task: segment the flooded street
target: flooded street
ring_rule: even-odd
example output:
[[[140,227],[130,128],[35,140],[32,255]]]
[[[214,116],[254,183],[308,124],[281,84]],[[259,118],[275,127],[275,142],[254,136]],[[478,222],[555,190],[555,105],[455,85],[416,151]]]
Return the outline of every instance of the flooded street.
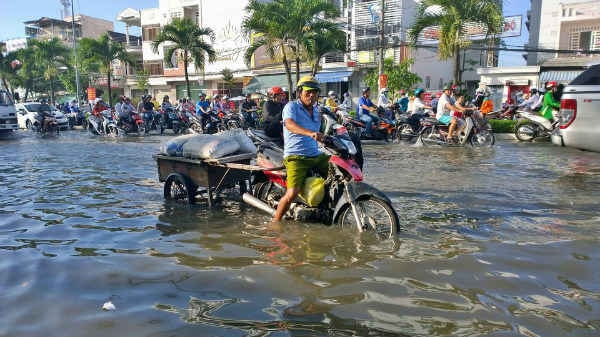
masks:
[[[519,143],[502,139],[492,148],[425,148],[402,144],[365,144],[366,181],[384,191],[393,201],[403,229],[395,241],[382,243],[325,225],[284,222],[279,230],[267,227],[268,216],[238,201],[225,199],[220,208],[210,210],[204,205],[190,206],[165,202],[153,155],[168,137],[100,139],[78,130],[62,132],[57,138],[42,138],[22,130],[10,139],[0,140],[0,235],[0,336],[475,336],[599,336],[600,325],[600,154],[556,147],[548,143]],[[110,300],[116,307],[114,311],[102,311],[102,305]]]

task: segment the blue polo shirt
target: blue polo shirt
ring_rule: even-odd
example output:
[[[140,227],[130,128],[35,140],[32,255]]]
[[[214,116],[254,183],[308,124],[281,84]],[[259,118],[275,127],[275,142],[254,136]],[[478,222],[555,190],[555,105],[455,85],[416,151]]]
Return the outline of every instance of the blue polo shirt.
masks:
[[[313,115],[312,119],[299,100],[292,101],[285,105],[282,115],[284,123],[283,133],[284,137],[284,158],[293,155],[299,155],[309,157],[317,157],[320,153],[317,142],[312,137],[297,134],[290,132],[285,126],[285,121],[288,119],[292,119],[300,126],[311,131],[316,132],[320,131],[320,118],[318,110],[316,106],[312,107],[313,111]]]
[[[196,105],[195,109],[197,114],[201,114],[200,107],[201,107],[205,110],[203,111],[208,111],[209,105],[210,107],[210,103],[209,101],[205,99],[204,101],[200,101],[200,99],[196,104]]]
[[[362,105],[364,105],[368,107],[370,107],[374,106],[374,105],[370,99],[370,98],[363,96],[362,95],[359,99],[356,111],[358,117],[361,117],[359,116],[363,113],[368,114],[371,112],[368,110],[364,110],[362,107]]]

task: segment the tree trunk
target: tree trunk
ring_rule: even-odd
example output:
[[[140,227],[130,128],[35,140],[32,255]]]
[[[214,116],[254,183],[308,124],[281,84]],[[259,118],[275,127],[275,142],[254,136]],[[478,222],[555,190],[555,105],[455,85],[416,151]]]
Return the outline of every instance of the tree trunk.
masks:
[[[293,91],[292,83],[291,72],[290,66],[287,60],[287,56],[285,52],[283,44],[281,44],[282,55],[282,59],[286,73],[287,79],[288,80],[289,92],[290,96]],[[290,98],[288,95],[288,100],[291,100],[291,96]]]
[[[318,70],[318,61],[316,62],[312,65],[311,76],[315,77]]]
[[[112,101],[111,82],[111,74],[110,65],[109,65],[107,73],[107,83],[108,89],[107,87],[108,95],[108,105],[112,107]]]
[[[461,71],[460,66],[460,50],[459,46],[455,46],[454,49],[454,77],[453,81],[455,85],[459,85],[460,81],[460,75]]]
[[[51,96],[50,98],[51,100],[51,104],[54,105],[55,101],[55,97],[54,84],[53,77],[50,77]]]
[[[184,50],[184,73],[186,85],[187,96],[190,100],[191,98],[191,91],[189,82],[188,71],[188,54],[187,50]]]

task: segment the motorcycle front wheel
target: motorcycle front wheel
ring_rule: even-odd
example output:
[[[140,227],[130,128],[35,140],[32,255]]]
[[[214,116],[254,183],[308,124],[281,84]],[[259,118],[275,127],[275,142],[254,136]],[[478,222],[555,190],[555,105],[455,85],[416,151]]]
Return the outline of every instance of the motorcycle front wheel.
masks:
[[[377,238],[381,240],[391,239],[397,234],[399,226],[399,222],[396,214],[391,205],[379,198],[372,196],[367,196],[356,201],[358,207],[366,220],[365,231],[374,233]],[[341,214],[338,218],[336,224],[341,227],[346,228],[356,228],[356,220],[349,204],[341,211]]]
[[[490,146],[494,145],[495,141],[495,137],[493,133],[488,130],[481,130],[476,134],[475,134],[470,138],[470,142],[472,146],[477,147],[481,147]]]
[[[523,120],[516,123],[515,127],[515,131],[514,131],[516,138],[520,141],[531,141],[535,138],[536,134],[536,129],[535,125],[528,121],[523,121]]]

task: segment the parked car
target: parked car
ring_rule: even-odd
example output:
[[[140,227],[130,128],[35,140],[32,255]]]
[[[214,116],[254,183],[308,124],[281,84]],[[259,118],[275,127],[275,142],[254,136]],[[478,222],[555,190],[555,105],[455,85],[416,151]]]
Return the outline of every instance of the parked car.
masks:
[[[25,103],[18,103],[15,105],[17,112],[17,116],[18,124],[19,128],[24,128],[31,129],[36,117],[39,110],[41,103],[37,102],[27,102]],[[60,129],[69,129],[69,124],[68,119],[63,112],[58,110],[54,107],[51,106],[52,112],[57,121],[58,125]]]
[[[600,63],[590,67],[572,81],[564,88],[561,100],[561,106],[559,114],[560,118],[560,122],[559,126],[552,135],[551,139],[554,144],[564,146],[600,152]]]

